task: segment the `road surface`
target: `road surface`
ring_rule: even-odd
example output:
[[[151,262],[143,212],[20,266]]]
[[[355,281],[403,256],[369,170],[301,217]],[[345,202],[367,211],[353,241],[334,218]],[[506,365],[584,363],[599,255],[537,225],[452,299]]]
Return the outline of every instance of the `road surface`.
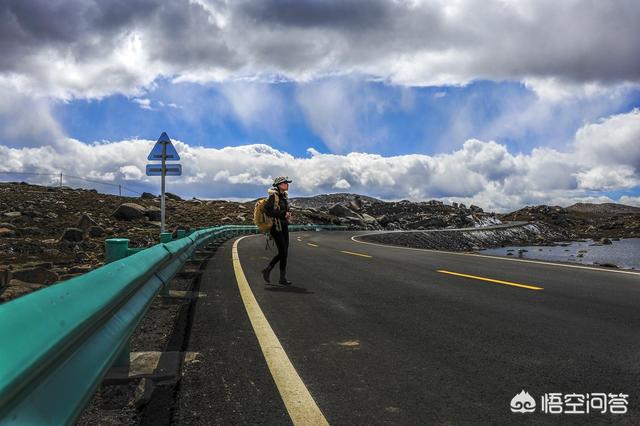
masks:
[[[288,276],[294,283],[291,288],[265,286],[259,272],[275,253],[266,250],[263,236],[244,237],[236,244],[238,259],[251,292],[286,355],[328,424],[447,424],[498,423],[502,424],[597,423],[636,424],[640,423],[640,274],[482,256],[383,246],[354,241],[361,232],[292,232]],[[185,367],[177,420],[187,425],[201,422],[291,424],[286,401],[273,378],[240,294],[232,260],[233,242],[225,243],[202,276],[201,291],[208,294],[197,307],[189,348],[202,354],[201,362]],[[594,399],[590,414],[542,414],[543,395],[560,394],[562,411],[586,410],[587,403],[578,404],[580,394]],[[626,400],[627,414],[598,414],[597,393],[607,393],[608,402]],[[536,401],[535,413],[513,413],[510,408],[512,397],[524,390]]]

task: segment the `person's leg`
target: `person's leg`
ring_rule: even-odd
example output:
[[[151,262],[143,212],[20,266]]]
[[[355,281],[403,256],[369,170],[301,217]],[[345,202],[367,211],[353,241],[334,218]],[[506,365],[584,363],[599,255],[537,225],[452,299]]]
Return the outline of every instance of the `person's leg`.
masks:
[[[282,232],[281,231],[282,237],[282,241],[283,249],[281,253],[280,262],[280,279],[278,283],[288,285],[292,283],[287,280],[286,276],[287,260],[288,256],[289,238],[288,227],[284,225]]]
[[[267,283],[270,283],[270,273],[276,264],[281,260],[282,252],[282,245],[283,245],[281,233],[272,228],[270,232],[272,238],[275,243],[279,253],[274,256],[266,268],[262,270],[262,274],[264,279]]]

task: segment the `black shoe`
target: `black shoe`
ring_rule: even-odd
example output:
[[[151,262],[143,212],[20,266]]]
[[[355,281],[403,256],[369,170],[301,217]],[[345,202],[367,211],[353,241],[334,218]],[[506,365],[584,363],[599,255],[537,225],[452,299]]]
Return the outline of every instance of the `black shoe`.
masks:
[[[279,281],[280,286],[281,285],[286,285],[284,286],[292,285],[292,282],[287,280],[285,274],[281,273]]]
[[[270,283],[270,273],[272,268],[268,267],[261,271],[262,273],[262,275],[266,283]]]

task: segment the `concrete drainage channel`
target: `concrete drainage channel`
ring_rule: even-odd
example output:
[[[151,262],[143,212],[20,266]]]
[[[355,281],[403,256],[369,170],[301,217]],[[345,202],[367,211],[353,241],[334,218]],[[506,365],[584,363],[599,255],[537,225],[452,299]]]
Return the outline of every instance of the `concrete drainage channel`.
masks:
[[[207,264],[224,240],[210,243],[203,249],[197,251],[193,259],[186,262],[182,270],[171,280],[169,296],[157,296],[149,310],[130,340],[130,367],[111,369],[78,420],[78,425],[113,424],[155,425],[171,423],[176,397],[179,387],[181,370],[184,363],[193,362],[198,354],[186,352],[195,306],[197,299],[207,296],[199,292],[201,275]]]

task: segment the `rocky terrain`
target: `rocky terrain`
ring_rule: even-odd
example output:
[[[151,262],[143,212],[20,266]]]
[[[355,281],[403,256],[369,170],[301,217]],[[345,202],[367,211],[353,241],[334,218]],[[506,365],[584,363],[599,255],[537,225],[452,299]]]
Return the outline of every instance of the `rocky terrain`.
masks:
[[[101,194],[94,190],[41,186],[22,183],[0,183],[0,303],[87,272],[103,264],[105,238],[129,237],[131,247],[146,247],[158,243],[160,227],[160,198],[147,192],[138,198]],[[483,211],[480,207],[454,203],[450,206],[435,200],[422,202],[400,201],[390,202],[355,194],[341,193],[291,199],[293,211],[292,224],[343,224],[350,229],[369,230],[428,230],[483,227],[509,221],[531,222],[534,227],[525,227],[517,231],[448,232],[446,238],[442,235],[429,236],[421,232],[393,233],[391,244],[409,245],[412,238],[421,247],[462,250],[517,244],[549,244],[555,241],[586,238],[640,237],[640,208],[610,204],[599,205],[579,204],[566,208],[545,206],[528,207],[503,215]],[[194,199],[184,200],[174,194],[167,194],[167,230],[174,232],[180,229],[228,224],[252,224],[255,201],[239,202]]]
[[[467,208],[464,204],[453,203],[453,205],[446,205],[440,201],[434,200],[423,202],[413,202],[406,200],[394,202],[387,202],[375,198],[353,194],[342,193],[300,198],[292,198],[292,205],[298,208],[327,213],[336,217],[338,222],[355,229],[394,230],[414,230],[473,227],[502,223],[496,214],[484,212],[482,208],[472,205]]]
[[[485,228],[466,230],[418,231],[413,231],[386,233],[377,233],[359,237],[364,241],[407,247],[453,251],[476,251],[484,248],[517,245],[544,245],[551,244],[555,241],[568,240],[568,233],[561,230],[556,230],[543,223],[524,223],[512,226]]]
[[[160,220],[160,198],[146,193],[139,198],[124,197],[101,194],[94,190],[76,189],[65,187],[48,187],[18,183],[0,183],[0,303],[30,292],[89,271],[103,264],[104,254],[104,242],[106,238],[125,237],[130,239],[130,247],[147,247],[159,242]],[[226,224],[253,224],[253,202],[242,203],[219,200],[182,200],[173,194],[167,194],[166,205],[166,222],[168,231]],[[319,211],[297,210],[293,217],[293,223],[337,223],[336,218]]]
[[[640,237],[640,208],[612,203],[600,204],[593,204],[579,203],[565,208],[554,206],[529,206],[511,213],[499,217],[504,221],[526,221],[546,224],[550,229],[560,232],[566,233],[569,239],[591,238],[591,239]]]

